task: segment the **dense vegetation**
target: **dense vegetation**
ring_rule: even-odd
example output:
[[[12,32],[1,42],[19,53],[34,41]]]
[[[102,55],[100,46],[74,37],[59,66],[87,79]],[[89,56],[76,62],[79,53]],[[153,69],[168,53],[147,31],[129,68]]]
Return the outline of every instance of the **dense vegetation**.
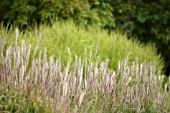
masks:
[[[87,112],[104,112],[109,113],[113,112],[138,113],[151,113],[170,112],[170,78],[164,76],[164,74],[169,75],[170,63],[170,12],[170,2],[166,0],[84,0],[5,0],[0,0],[0,22],[1,20],[0,29],[0,112],[43,113],[72,112],[76,113]]]
[[[165,63],[164,70],[166,75],[170,74],[169,70],[170,66],[170,56],[169,58],[170,50],[170,32],[169,34],[170,28],[170,22],[169,24],[170,18],[170,6],[169,8],[170,2],[167,0],[127,0],[129,1],[123,0],[80,0],[33,0],[21,0],[18,2],[15,0],[1,0],[0,9],[0,20],[4,22],[4,25],[9,25],[9,22],[13,23],[21,28],[25,28],[31,25],[42,23],[52,23],[53,18],[57,17],[63,20],[69,19],[73,19],[75,23],[86,25],[96,24],[106,29],[111,30],[117,29],[122,30],[128,33],[129,37],[135,37],[146,44],[151,42],[155,44],[157,48],[157,52],[161,54],[163,58]]]
[[[37,40],[39,40],[38,45],[39,43],[39,49],[36,50],[40,51],[44,51],[44,49],[48,49],[47,55],[49,56],[54,55],[54,59],[55,58],[61,57],[61,60],[63,65],[67,65],[68,57],[68,47],[72,53],[71,55],[73,60],[76,53],[79,57],[85,58],[89,55],[91,51],[96,54],[93,57],[94,61],[97,59],[101,61],[105,61],[108,57],[110,60],[109,67],[113,69],[117,69],[117,65],[119,60],[125,59],[128,55],[129,61],[132,62],[138,57],[139,59],[139,63],[142,63],[144,61],[148,62],[152,62],[156,68],[160,70],[163,68],[163,63],[161,58],[160,60],[160,56],[156,55],[155,49],[154,45],[142,46],[141,44],[139,47],[139,42],[137,41],[133,42],[130,40],[128,40],[126,35],[124,33],[124,35],[117,31],[114,32],[109,36],[106,31],[100,29],[95,26],[93,27],[84,28],[80,26],[79,27],[75,25],[72,21],[68,22],[54,22],[52,26],[41,25],[39,28],[35,28],[35,29],[30,31],[20,32],[16,29],[5,30],[5,28],[1,26],[0,33],[0,37],[4,38],[5,36],[6,38],[8,47],[11,43],[14,45],[16,44],[16,39],[15,37],[17,33],[17,40],[19,44],[20,44],[22,40],[25,40],[27,44],[32,44],[32,47],[35,48],[37,44]],[[86,54],[84,54],[85,52],[85,48],[86,50]]]
[[[33,113],[57,113],[64,112],[62,113],[72,112],[77,113],[114,112],[132,112],[143,113],[148,112],[152,113],[169,112],[170,104],[170,92],[166,89],[170,87],[170,78],[167,84],[163,84],[164,76],[160,74],[159,68],[154,64],[159,64],[159,56],[156,56],[153,50],[149,47],[142,47],[127,40],[122,41],[122,38],[117,38],[117,36],[123,37],[119,34],[112,34],[112,36],[108,36],[106,32],[88,31],[86,36],[82,27],[79,31],[74,25],[68,24],[57,24],[51,28],[46,27],[41,31],[48,34],[48,39],[40,35],[39,39],[42,38],[43,45],[40,42],[35,45],[27,44],[30,40],[36,40],[36,37],[30,39],[35,33],[29,33],[25,35],[18,35],[20,34],[17,29],[16,32],[15,37],[12,31],[7,36],[6,44],[5,39],[1,39],[0,53],[1,57],[0,70],[0,112],[9,112],[16,113],[14,112]],[[115,44],[109,52],[117,60],[125,53],[130,50],[134,56],[140,56],[136,58],[130,55],[125,58],[117,62],[117,68],[114,70],[109,67],[109,58],[102,61],[99,59],[103,54],[107,56],[105,52],[107,48],[103,51],[98,48],[98,52],[94,51],[89,54],[87,49],[84,54],[81,47],[76,41],[83,42],[85,37],[90,40],[91,36],[94,38],[100,36],[100,35],[106,37],[109,43]],[[48,40],[53,33],[55,31],[59,31],[54,39],[60,39],[56,43],[57,46],[65,40],[66,36],[66,27],[68,34],[73,33],[67,37],[72,36],[72,41],[69,40],[70,46],[74,43],[76,43],[76,47],[71,47],[72,50],[68,49],[68,55],[64,52],[60,52],[61,51],[68,47],[67,42],[60,47],[55,47],[53,43]],[[55,58],[55,52],[50,50],[51,46],[50,45],[57,49],[61,57]],[[45,46],[50,47],[43,52],[36,50],[39,46],[41,51]],[[88,41],[87,46],[89,50],[93,50]],[[126,45],[127,50],[121,48],[123,44]],[[101,37],[94,39],[99,41],[104,37]],[[10,39],[9,36],[13,36],[16,40]],[[142,59],[147,59],[141,63],[138,62]],[[154,58],[158,60],[154,63],[152,63]],[[63,65],[64,58],[66,61],[66,65]],[[90,44],[96,44],[93,40]],[[56,25],[61,30],[56,29]],[[98,46],[103,46],[100,42]],[[118,53],[114,53],[116,48]],[[141,51],[146,52],[141,55]],[[70,54],[75,54],[73,58]],[[8,43],[12,44],[10,47]],[[135,47],[137,51],[133,50]],[[78,57],[76,53],[80,54]],[[18,39],[22,40],[21,43]],[[82,51],[79,53],[78,50]]]

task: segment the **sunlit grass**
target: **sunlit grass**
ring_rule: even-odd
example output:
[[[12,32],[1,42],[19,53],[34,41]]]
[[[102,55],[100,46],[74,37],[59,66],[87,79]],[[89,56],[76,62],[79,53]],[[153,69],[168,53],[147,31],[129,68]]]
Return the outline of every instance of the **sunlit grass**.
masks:
[[[137,56],[139,59],[140,63],[144,61],[148,62],[152,61],[155,66],[161,70],[162,66],[163,68],[162,60],[160,60],[160,56],[156,55],[156,51],[154,47],[150,45],[143,47],[136,41],[137,42],[132,42],[131,40],[127,40],[126,35],[122,34],[117,31],[114,32],[109,36],[106,31],[100,29],[96,27],[83,28],[82,26],[77,26],[72,22],[55,22],[51,27],[43,25],[38,29],[38,28],[32,29],[34,30],[27,31],[24,33],[19,32],[18,38],[18,41],[19,45],[23,38],[27,43],[28,44],[32,44],[33,48],[37,45],[37,41],[41,33],[43,35],[39,44],[39,50],[43,51],[45,47],[49,51],[47,52],[47,56],[54,55],[55,58],[61,57],[62,64],[65,66],[68,60],[68,49],[69,47],[71,52],[72,50],[72,58],[73,60],[75,54],[79,56],[80,57],[85,58],[89,55],[91,50],[94,54],[95,54],[96,49],[96,47],[98,51],[96,55],[91,55],[95,61],[98,56],[100,61],[104,61],[106,58],[110,58],[109,67],[116,70],[118,61],[123,59],[129,56],[129,62],[132,62]],[[14,45],[16,42],[16,36],[15,29],[13,30],[9,30],[8,32],[2,27],[1,29],[0,38],[6,37],[7,39],[7,43],[11,43],[11,41]],[[87,49],[86,56],[84,53],[85,47]]]

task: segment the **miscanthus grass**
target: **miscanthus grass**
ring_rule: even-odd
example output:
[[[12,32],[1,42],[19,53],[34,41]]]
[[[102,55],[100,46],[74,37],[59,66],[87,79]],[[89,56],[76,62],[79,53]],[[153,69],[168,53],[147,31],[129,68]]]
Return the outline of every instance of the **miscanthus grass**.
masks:
[[[92,53],[91,51],[89,57],[85,58],[81,58],[74,54],[74,60],[71,65],[71,52],[69,48],[67,48],[70,55],[66,66],[62,67],[61,58],[55,60],[53,55],[47,58],[47,54],[48,50],[45,49],[43,52],[39,51],[37,57],[31,58],[31,45],[27,45],[23,40],[21,46],[10,46],[5,48],[6,52],[2,52],[4,45],[4,39],[1,43],[1,51],[0,80],[0,112],[27,112],[31,113],[35,112],[64,113],[81,113],[97,112],[101,113],[106,112],[124,113],[128,112],[141,113],[147,113],[145,112],[156,113],[164,112],[166,113],[170,112],[169,96],[170,92],[166,89],[170,88],[170,78],[168,83],[162,86],[164,76],[160,74],[152,64],[144,62],[139,64],[138,58],[129,65],[128,56],[125,60],[119,61],[117,66],[118,70],[108,69],[109,59],[106,59],[106,61],[100,62],[98,60],[92,61]],[[36,49],[34,49],[35,55],[36,53]],[[86,55],[86,48],[84,53]]]
[[[93,51],[92,60],[95,61],[96,57],[96,56],[100,56],[100,61],[104,61],[108,58],[110,59],[109,63],[109,67],[117,71],[117,67],[118,61],[124,59],[129,55],[129,62],[130,62],[134,61],[137,56],[139,59],[139,63],[141,63],[145,60],[147,62],[154,61],[153,64],[155,67],[161,70],[163,66],[162,60],[161,60],[159,55],[156,54],[156,50],[153,45],[149,45],[145,46],[140,45],[138,41],[132,42],[133,41],[127,39],[126,34],[121,33],[118,31],[112,32],[109,36],[107,32],[97,27],[91,27],[85,28],[82,26],[77,26],[71,21],[63,22],[59,21],[53,23],[52,26],[40,25],[39,28],[35,28],[30,30],[27,30],[24,32],[19,31],[16,33],[17,30],[11,27],[10,29],[6,30],[6,28],[2,27],[0,27],[0,38],[6,37],[6,45],[10,45],[12,42],[14,46],[15,45],[17,40],[19,45],[20,45],[22,40],[25,40],[27,44],[31,43],[33,48],[36,48],[38,38],[40,33],[42,36],[41,40],[39,43],[39,47],[36,51],[43,51],[46,47],[47,51],[47,55],[48,59],[53,54],[55,59],[61,57],[61,59],[62,65],[66,66],[69,59],[68,56],[68,48],[70,48],[72,61],[74,61],[75,57],[74,58],[75,53],[78,57],[85,58],[90,55],[90,53],[91,49]],[[86,56],[82,53],[84,53],[84,48],[86,48],[87,52]],[[98,47],[98,51],[96,54],[96,45]],[[34,52],[31,52],[31,56],[33,56]]]

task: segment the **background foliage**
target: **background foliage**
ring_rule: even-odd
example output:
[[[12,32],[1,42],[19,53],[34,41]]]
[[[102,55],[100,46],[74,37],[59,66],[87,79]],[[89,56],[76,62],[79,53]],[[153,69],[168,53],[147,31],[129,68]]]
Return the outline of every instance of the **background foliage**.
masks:
[[[148,0],[150,1],[142,0],[129,0],[128,2],[123,0],[116,1],[112,2],[110,0],[110,5],[111,3],[114,8],[113,13],[115,15],[116,19],[116,28],[120,29],[127,32],[130,36],[132,35],[137,37],[141,42],[147,44],[145,43],[151,42],[156,44],[158,53],[160,53],[164,59],[165,65],[164,70],[166,75],[170,75],[170,41],[170,22],[170,9],[169,4],[170,6],[170,1],[166,0]]]
[[[129,37],[132,35],[137,37],[141,42],[146,44],[149,42],[156,44],[158,53],[160,53],[164,59],[165,64],[164,69],[166,75],[170,74],[170,27],[170,1],[168,0],[120,0],[78,0],[25,0],[0,0],[1,4],[0,5],[0,21],[4,21],[4,25],[13,24],[18,26],[21,28],[27,28],[28,25],[31,25],[43,23],[51,23],[53,18],[56,17],[63,20],[72,19],[78,24],[89,25],[96,24],[110,31],[116,29],[122,30],[128,33]]]
[[[40,23],[45,23],[43,22],[51,23],[51,19],[56,16],[61,19],[68,19],[72,18],[73,19],[78,23],[83,23],[84,25],[95,24],[99,24],[104,27],[104,26],[108,25],[115,26],[114,19],[112,18],[112,14],[111,12],[112,8],[109,4],[102,2],[101,4],[99,1],[93,0],[95,1],[79,0],[33,0],[35,1],[29,0],[20,0],[18,3],[17,0],[11,0],[3,1],[1,0],[0,14],[1,12],[0,19],[2,22],[3,20],[5,24],[11,23],[21,27],[30,25],[34,23],[35,22],[39,24]]]

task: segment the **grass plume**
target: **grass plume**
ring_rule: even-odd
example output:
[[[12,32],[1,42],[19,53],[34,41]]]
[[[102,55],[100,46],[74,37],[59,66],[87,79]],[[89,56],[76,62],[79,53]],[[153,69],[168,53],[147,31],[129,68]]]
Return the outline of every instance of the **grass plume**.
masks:
[[[118,70],[114,70],[108,67],[109,63],[109,58],[102,62],[92,60],[93,51],[87,59],[82,58],[75,55],[74,62],[68,61],[66,66],[63,66],[59,57],[56,61],[53,55],[47,58],[47,50],[44,50],[44,52],[38,52],[38,57],[31,58],[30,54],[32,45],[27,45],[25,41],[22,41],[21,47],[19,46],[15,47],[11,46],[7,47],[6,52],[2,54],[2,59],[0,71],[0,111],[3,112],[50,112],[58,113],[77,112],[135,112],[139,113],[144,112],[151,112],[155,113],[164,112],[169,112],[170,108],[168,103],[169,97],[170,92],[162,87],[163,79],[164,76],[160,74],[154,66],[145,62],[139,64],[138,58],[129,65],[128,57],[124,60],[118,62]],[[166,87],[170,88],[170,85],[167,84]],[[70,54],[72,53],[68,48]]]

